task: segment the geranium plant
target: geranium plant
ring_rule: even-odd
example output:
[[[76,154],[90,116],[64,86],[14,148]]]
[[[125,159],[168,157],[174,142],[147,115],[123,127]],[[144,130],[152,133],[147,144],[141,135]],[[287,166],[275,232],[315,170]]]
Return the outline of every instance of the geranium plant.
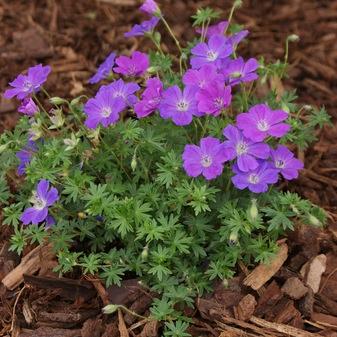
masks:
[[[183,335],[186,324],[180,320],[173,322],[180,316],[177,310],[184,305],[193,305],[193,299],[210,290],[214,279],[226,280],[234,275],[237,262],[241,261],[247,265],[269,261],[278,248],[277,239],[288,230],[293,230],[296,222],[317,226],[325,224],[325,216],[322,210],[294,193],[286,192],[278,187],[278,182],[297,178],[303,164],[291,150],[305,149],[314,138],[314,130],[330,120],[324,109],[295,105],[295,92],[286,92],[281,95],[272,90],[266,96],[258,95],[256,89],[274,77],[283,78],[287,65],[288,44],[295,36],[288,37],[285,61],[269,64],[254,58],[246,60],[238,56],[238,45],[249,33],[230,21],[240,1],[235,2],[228,21],[211,22],[218,19],[219,13],[208,8],[199,10],[193,17],[197,37],[191,42],[179,42],[154,0],[147,0],[140,9],[151,17],[125,34],[126,38],[144,36],[152,40],[156,50],[135,51],[129,56],[110,54],[89,80],[91,84],[102,83],[94,97],[79,96],[71,100],[49,96],[43,86],[51,70],[49,66],[36,65],[12,81],[3,96],[21,100],[20,112],[22,116],[15,129],[1,134],[0,153],[1,180],[0,201],[3,207],[3,224],[13,226],[11,249],[21,254],[25,245],[51,242],[59,261],[57,270],[61,275],[75,270],[98,275],[109,285],[119,284],[123,278],[136,277],[146,286],[161,294],[161,298],[154,301],[152,313],[157,320],[170,320],[166,332],[167,336]],[[166,28],[174,43],[170,55],[161,48],[161,34],[155,29]]]

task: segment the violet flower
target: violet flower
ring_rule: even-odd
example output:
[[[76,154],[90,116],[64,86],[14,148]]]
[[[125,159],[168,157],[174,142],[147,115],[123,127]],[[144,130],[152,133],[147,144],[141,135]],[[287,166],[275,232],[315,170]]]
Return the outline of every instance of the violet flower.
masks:
[[[268,145],[264,143],[256,143],[244,137],[239,129],[232,125],[228,125],[223,131],[224,136],[228,139],[223,144],[227,151],[229,159],[230,160],[237,158],[237,165],[240,171],[246,172],[257,168],[259,164],[257,159],[267,159],[270,154],[270,149]]]
[[[299,170],[303,169],[304,165],[299,159],[295,158],[293,153],[284,145],[279,145],[276,150],[271,150],[272,166],[279,171],[285,179],[290,180],[298,178]]]
[[[236,165],[233,166],[233,172],[236,174],[231,179],[235,187],[241,190],[248,188],[251,192],[258,193],[262,193],[268,191],[268,185],[276,183],[278,180],[278,170],[272,168],[268,162],[265,161],[260,163],[260,165],[256,169],[245,172],[240,171]]]
[[[22,100],[21,104],[18,109],[19,112],[29,116],[33,116],[40,111],[38,107],[35,103],[32,98],[29,98],[27,97]]]
[[[229,24],[228,21],[222,21],[218,23],[210,26],[208,28],[205,35],[208,39],[209,38],[213,35],[224,35],[227,29]],[[201,33],[202,31],[202,29],[198,28],[196,32]]]
[[[96,74],[91,77],[88,81],[90,84],[94,84],[108,77],[111,72],[114,65],[115,59],[116,54],[112,52],[109,55],[104,61],[98,68]]]
[[[239,56],[239,58],[232,60],[225,61],[223,64],[223,72],[222,72],[226,79],[226,82],[232,86],[241,83],[255,81],[258,77],[256,70],[258,69],[259,65],[258,61],[254,58],[250,58],[247,62],[244,62],[243,58]]]
[[[158,108],[161,101],[163,89],[163,85],[159,78],[149,78],[146,84],[146,88],[142,94],[142,99],[135,104],[134,109],[136,114],[138,118],[143,118],[148,116]]]
[[[187,174],[191,177],[196,177],[202,174],[207,180],[213,179],[221,175],[223,170],[224,162],[228,159],[226,153],[226,152],[219,139],[211,137],[207,137],[200,140],[200,146],[192,145],[186,145],[182,156],[183,160],[183,166]]]
[[[233,50],[231,45],[224,36],[220,35],[212,35],[207,43],[203,42],[198,44],[190,50],[192,54],[191,61],[191,65],[193,69],[197,69],[201,68],[204,64],[215,64],[216,67],[220,68],[222,61],[232,54]]]
[[[107,127],[112,124],[114,124],[118,121],[120,112],[126,107],[126,103],[122,97],[118,97],[114,98],[109,90],[103,89],[98,92],[95,97],[88,100],[84,107],[84,111],[87,116],[87,118],[84,124],[90,129],[94,129],[101,123],[103,127]]]
[[[32,200],[33,207],[27,208],[22,214],[20,219],[24,225],[28,225],[30,223],[36,225],[42,222],[47,219],[48,215],[48,208],[54,204],[59,198],[58,192],[56,188],[52,187],[50,189],[50,184],[48,180],[40,180],[37,186],[37,190],[34,192]]]
[[[25,174],[26,172],[26,168],[29,164],[31,161],[33,154],[37,151],[37,147],[34,141],[30,140],[29,140],[26,146],[21,150],[16,153],[16,157],[20,160],[20,162],[17,168],[17,172],[20,176]]]
[[[113,98],[122,97],[125,103],[125,104],[131,107],[136,103],[138,99],[137,98],[134,94],[136,92],[140,89],[140,87],[137,83],[133,82],[126,83],[121,79],[118,80],[113,82],[108,85],[103,86],[99,89],[101,90],[108,90],[111,94]]]
[[[216,66],[212,64],[207,64],[198,69],[188,69],[184,75],[182,80],[185,85],[189,85],[199,87],[197,88],[202,88],[209,83],[217,81],[218,82],[224,82],[224,77],[223,75],[218,73],[217,70]]]
[[[171,118],[173,122],[177,125],[182,126],[192,123],[193,115],[197,116],[201,116],[198,112],[197,106],[197,102],[195,99],[195,95],[197,90],[195,87],[187,86],[183,91],[176,85],[171,87],[164,91],[162,97],[163,97],[159,107],[160,114],[162,118],[166,119]]]
[[[31,94],[35,93],[39,91],[41,86],[46,80],[51,70],[51,66],[42,66],[42,63],[30,68],[29,67],[27,75],[20,74],[15,80],[9,83],[12,88],[5,90],[4,97],[8,99],[13,98],[15,95],[19,99],[23,99]]]
[[[290,130],[290,125],[285,123],[280,123],[287,119],[288,115],[285,111],[281,110],[272,110],[265,104],[259,104],[254,106],[249,109],[248,113],[242,113],[237,116],[237,124],[238,128],[242,130],[244,135],[254,141],[263,141],[268,135],[280,138],[286,134]]]
[[[145,0],[143,4],[140,8],[140,10],[151,15],[156,14],[160,14],[160,10],[157,4],[154,0]]]
[[[132,76],[130,77],[140,76],[144,74],[148,68],[149,66],[149,59],[147,54],[138,51],[134,51],[130,57],[125,56],[121,56],[116,59],[116,64],[119,66],[114,68],[114,72],[127,76]]]
[[[233,34],[233,35],[228,37],[228,42],[232,45],[233,49],[236,49],[237,45],[249,34],[249,31],[247,30],[243,30],[238,32]]]
[[[232,98],[231,93],[231,87],[229,86],[225,87],[222,82],[215,81],[208,84],[203,88],[198,91],[196,95],[196,98],[198,102],[198,111],[204,114],[209,115],[218,116],[225,108],[229,106]]]
[[[130,31],[124,34],[124,36],[128,38],[128,37],[143,36],[144,34],[153,32],[154,29],[158,23],[160,19],[157,17],[154,16],[149,20],[144,21],[140,24],[135,24]]]

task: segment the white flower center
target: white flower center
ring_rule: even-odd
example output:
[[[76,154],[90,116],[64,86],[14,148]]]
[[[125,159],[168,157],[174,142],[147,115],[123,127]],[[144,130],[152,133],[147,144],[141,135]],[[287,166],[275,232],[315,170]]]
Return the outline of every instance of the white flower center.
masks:
[[[188,102],[187,102],[183,100],[182,100],[178,102],[176,106],[177,106],[177,110],[182,112],[186,112],[188,110],[189,106]]]
[[[276,161],[275,159],[275,164],[276,168],[283,169],[285,166],[285,161],[281,160],[282,159],[277,159]]]
[[[263,120],[260,120],[257,124],[257,128],[261,131],[265,131],[269,130],[270,126],[267,122],[268,121],[261,119]]]
[[[110,116],[112,112],[111,108],[109,107],[104,107],[101,112],[102,116],[106,118]]]
[[[214,100],[214,104],[216,108],[222,108],[224,104],[223,98],[219,97],[215,99]]]
[[[27,80],[25,80],[23,84],[23,91],[27,92],[30,91],[30,90],[32,87],[33,86],[31,82]]]
[[[249,148],[247,143],[243,141],[239,142],[236,146],[236,151],[237,155],[242,155],[246,153],[247,153]]]
[[[128,74],[131,75],[135,75],[137,71],[136,66],[134,65],[130,65],[128,68]]]
[[[255,184],[259,183],[260,179],[258,175],[256,174],[250,174],[248,178],[248,180],[251,184]]]
[[[211,156],[207,155],[203,155],[201,159],[201,165],[206,168],[210,167],[212,164],[212,160]]]
[[[33,204],[33,207],[37,210],[41,210],[46,207],[46,202],[43,198],[42,200],[40,197],[39,198],[36,192],[35,191],[31,199],[31,200]]]
[[[121,91],[117,91],[113,92],[113,98],[115,98],[120,97],[125,98],[125,94]]]
[[[231,73],[231,78],[240,78],[242,75],[242,73],[238,71],[236,72]]]
[[[206,80],[200,80],[198,83],[199,88],[203,88],[204,87],[206,82],[204,81]]]
[[[211,61],[215,61],[217,59],[218,55],[218,53],[211,50],[209,50],[206,55],[207,56],[207,60]]]

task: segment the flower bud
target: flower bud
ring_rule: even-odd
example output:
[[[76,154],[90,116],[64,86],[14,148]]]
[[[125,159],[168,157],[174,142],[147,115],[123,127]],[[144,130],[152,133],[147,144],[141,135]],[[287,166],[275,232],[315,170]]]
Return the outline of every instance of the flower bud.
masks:
[[[131,168],[133,172],[136,170],[137,166],[137,163],[136,154],[135,152],[132,158],[131,164]]]
[[[154,32],[153,37],[154,41],[159,45],[161,42],[161,34],[158,32]]]
[[[321,227],[322,225],[321,221],[311,214],[310,213],[308,219],[310,224],[316,227]]]
[[[236,245],[238,242],[238,233],[235,231],[234,231],[230,234],[229,238],[229,242],[228,240],[229,245]]]
[[[153,66],[152,66],[148,68],[147,71],[149,74],[154,74],[158,72],[160,70],[159,67]]]
[[[253,221],[257,219],[258,215],[257,201],[256,199],[252,199],[251,201],[251,205],[249,209],[249,215],[250,217]]]
[[[291,204],[290,207],[292,210],[296,215],[300,215],[300,213],[298,209],[295,205]]]
[[[119,307],[119,305],[113,304],[109,304],[102,308],[102,312],[105,314],[111,314],[115,312],[116,312]]]
[[[53,109],[51,112],[53,115],[49,117],[52,123],[52,125],[48,128],[51,129],[55,129],[60,127],[64,125],[65,120],[63,116],[62,111],[61,109]]]
[[[290,112],[289,108],[288,107],[285,103],[282,103],[281,107],[283,111],[284,111],[289,114]]]
[[[66,100],[60,97],[51,97],[49,100],[51,104],[58,105],[68,102]]]
[[[299,36],[295,34],[290,34],[292,35],[289,35],[287,39],[291,42],[295,42],[299,41]]]
[[[77,216],[78,216],[79,219],[83,219],[87,218],[87,215],[83,212],[78,212]]]
[[[141,256],[142,260],[146,260],[148,256],[148,246],[145,246],[143,249],[142,254],[141,252]]]

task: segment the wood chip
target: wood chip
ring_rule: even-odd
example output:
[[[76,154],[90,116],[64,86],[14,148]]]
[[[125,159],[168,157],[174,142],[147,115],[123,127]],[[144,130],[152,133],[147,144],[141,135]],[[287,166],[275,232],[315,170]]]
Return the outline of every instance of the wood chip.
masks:
[[[282,287],[281,290],[291,298],[297,300],[303,297],[307,294],[308,290],[308,288],[304,286],[304,285],[300,279],[296,277],[292,277],[288,279]]]
[[[312,261],[304,266],[301,271],[302,276],[304,276],[305,282],[308,286],[310,286],[314,293],[317,293],[319,289],[321,281],[322,275],[325,272],[326,268],[326,262],[327,260],[326,255],[322,254],[317,256],[312,260]]]
[[[118,309],[118,322],[119,320],[118,327],[120,335],[120,337],[129,337],[129,333],[124,321],[123,315],[121,309]]]
[[[311,318],[313,321],[326,326],[331,327],[335,327],[337,330],[337,317],[335,316],[325,314],[321,313],[314,312],[311,317]]]
[[[284,242],[280,247],[279,251],[275,258],[268,264],[261,264],[254,269],[244,280],[244,285],[248,286],[255,290],[260,289],[266,282],[272,278],[281,267],[286,260],[288,255],[288,247]]]
[[[62,329],[47,327],[40,327],[39,329],[33,330],[23,329],[19,332],[18,337],[70,337],[82,337],[81,334],[81,330],[77,329],[76,330],[66,329]]]
[[[248,294],[239,302],[238,306],[234,308],[235,316],[236,318],[247,322],[254,313],[257,303],[254,296],[250,294]]]
[[[139,337],[157,337],[158,335],[158,321],[152,320],[150,321],[149,321],[145,324],[143,329]]]

